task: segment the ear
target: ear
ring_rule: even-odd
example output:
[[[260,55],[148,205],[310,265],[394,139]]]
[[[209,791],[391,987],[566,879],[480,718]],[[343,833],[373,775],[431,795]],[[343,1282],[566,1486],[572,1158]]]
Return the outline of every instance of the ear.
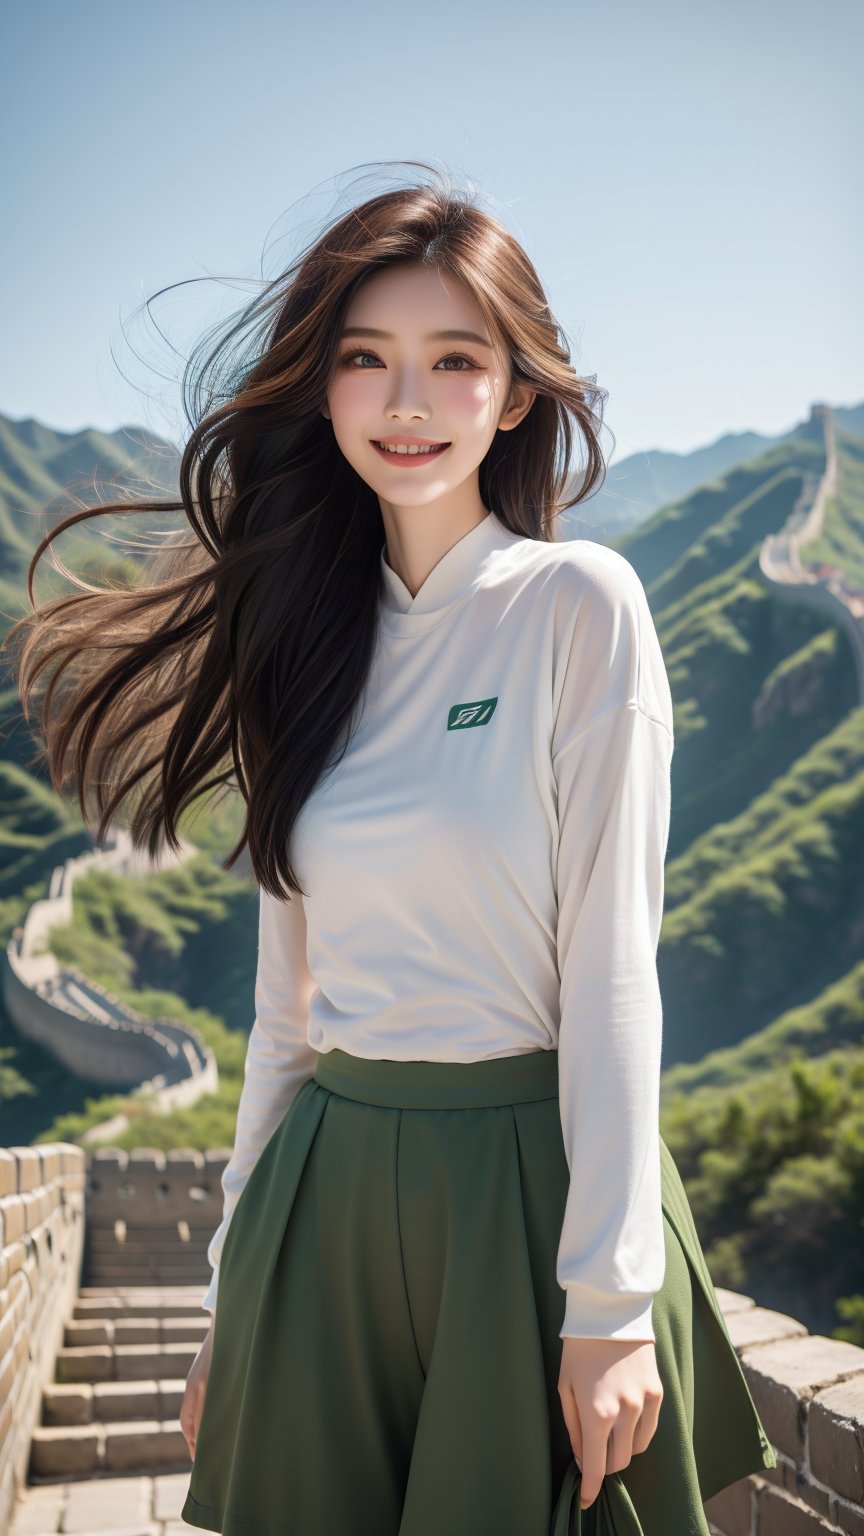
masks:
[[[326,419],[331,419],[329,409],[327,406],[321,406],[321,412],[322,416]]]
[[[527,414],[533,404],[537,392],[525,383],[517,383],[512,387],[507,407],[502,414],[498,424],[498,430],[511,430],[520,423]]]

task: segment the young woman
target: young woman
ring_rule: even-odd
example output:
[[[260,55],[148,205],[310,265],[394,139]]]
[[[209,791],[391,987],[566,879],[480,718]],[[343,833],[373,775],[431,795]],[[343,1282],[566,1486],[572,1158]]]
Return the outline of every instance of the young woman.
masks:
[[[662,1011],[656,964],[669,819],[673,722],[669,683],[644,589],[628,560],[597,542],[557,538],[555,517],[598,485],[601,393],[576,374],[531,261],[500,222],[436,176],[372,198],[335,221],[266,296],[269,321],[253,361],[194,428],[182,462],[181,504],[196,535],[158,586],[57,599],[34,614],[21,672],[22,695],[50,661],[77,659],[81,681],[45,732],[56,782],[73,746],[79,784],[96,788],[102,829],[133,784],[150,775],[131,830],[153,848],[200,789],[235,774],[247,806],[246,841],[260,891],[256,1003],[233,1153],[223,1175],[224,1217],[209,1247],[211,1328],[189,1375],[180,1420],[194,1462],[182,1519],[229,1536],[571,1536],[582,1530],[661,1536],[709,1531],[701,1502],[729,1482],[776,1463],[724,1324],[678,1173],[658,1130]],[[575,421],[586,455],[578,497],[564,501]]]

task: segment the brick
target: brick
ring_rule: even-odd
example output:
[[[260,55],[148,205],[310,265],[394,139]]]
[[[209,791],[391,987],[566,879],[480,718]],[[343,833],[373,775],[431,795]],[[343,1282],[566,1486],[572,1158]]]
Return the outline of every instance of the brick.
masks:
[[[109,1346],[89,1346],[81,1349],[63,1347],[58,1353],[56,1363],[56,1379],[62,1382],[73,1382],[105,1380],[114,1379],[114,1352]]]
[[[82,1477],[97,1470],[99,1463],[99,1430],[94,1424],[84,1426],[36,1427],[31,1441],[29,1475],[36,1476],[67,1476]]]
[[[15,1146],[7,1148],[17,1162],[17,1189],[19,1194],[37,1189],[41,1182],[41,1165],[39,1152],[35,1147],[25,1146]]]
[[[93,1386],[88,1383],[78,1383],[64,1384],[49,1382],[44,1388],[42,1396],[42,1421],[44,1425],[55,1427],[72,1424],[80,1426],[91,1423],[94,1419],[93,1404]]]
[[[143,1477],[103,1477],[70,1486],[63,1524],[63,1533],[101,1532],[112,1529],[132,1532],[146,1527],[151,1518],[152,1492],[150,1478]]]
[[[3,1205],[4,1229],[4,1246],[8,1246],[13,1242],[23,1237],[25,1229],[25,1217],[23,1200],[16,1192],[4,1198]],[[3,1166],[0,1160],[0,1169]]]
[[[136,1422],[128,1426],[114,1425],[105,1429],[105,1462],[107,1467],[116,1470],[135,1467],[154,1467],[172,1463],[192,1466],[186,1442],[179,1425],[170,1421],[168,1425],[153,1420]]]
[[[807,1424],[809,1461],[814,1477],[854,1504],[864,1504],[864,1372],[814,1395],[810,1406]]]
[[[4,1199],[8,1196],[17,1195],[17,1162],[11,1151],[6,1148],[0,1148],[0,1199]]]
[[[836,1536],[836,1527],[802,1502],[766,1484],[758,1493],[758,1536]]]
[[[94,1415],[104,1422],[114,1423],[124,1421],[154,1419],[163,1417],[160,1411],[160,1391],[156,1379],[134,1381],[116,1381],[94,1384]]]
[[[153,1481],[153,1518],[164,1520],[180,1520],[180,1514],[189,1486],[189,1474],[187,1470],[180,1473],[166,1474],[155,1477]],[[186,1527],[188,1533],[188,1523]]]
[[[840,1498],[832,1497],[831,1504],[831,1517],[837,1527],[847,1536],[864,1536],[864,1510],[859,1506],[855,1506]]]
[[[748,1310],[733,1313],[726,1321],[731,1340],[736,1349],[740,1351],[757,1344],[762,1345],[793,1337],[807,1336],[808,1330],[802,1323],[785,1313],[761,1307],[755,1307]]]
[[[798,1463],[804,1464],[806,1416],[810,1401],[815,1394],[834,1384],[845,1376],[860,1370],[864,1361],[864,1351],[853,1345],[819,1335],[807,1335],[775,1343],[756,1346],[742,1356],[742,1365],[757,1408],[769,1438],[778,1449]]]
[[[754,1489],[750,1478],[742,1478],[721,1490],[703,1504],[706,1514],[710,1521],[716,1524],[725,1536],[751,1536],[754,1502]]]

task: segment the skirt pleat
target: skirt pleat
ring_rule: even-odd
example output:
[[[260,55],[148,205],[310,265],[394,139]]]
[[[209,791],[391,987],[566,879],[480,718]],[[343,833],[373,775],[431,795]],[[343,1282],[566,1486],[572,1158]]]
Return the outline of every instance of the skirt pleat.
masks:
[[[323,1055],[259,1157],[236,1206],[223,1248],[208,1384],[182,1520],[226,1536],[500,1536],[708,1536],[702,1502],[727,1484],[776,1463],[724,1322],[674,1159],[661,1141],[666,1271],[653,1308],[657,1364],[664,1390],[657,1430],[648,1447],[619,1472],[607,1474],[597,1500],[584,1512],[579,1502],[580,1481],[558,1395],[565,1297],[556,1279],[557,1252],[569,1180],[558,1106],[556,1051],[467,1063],[371,1061],[336,1050]]]

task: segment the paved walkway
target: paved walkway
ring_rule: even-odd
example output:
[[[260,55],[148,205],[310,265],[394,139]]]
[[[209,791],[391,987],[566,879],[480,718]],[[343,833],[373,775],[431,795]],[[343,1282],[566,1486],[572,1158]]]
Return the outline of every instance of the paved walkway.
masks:
[[[97,1533],[114,1536],[188,1536],[194,1528],[179,1518],[189,1484],[189,1473],[149,1476],[137,1474],[124,1477],[91,1478],[86,1481],[61,1482],[28,1486],[20,1492],[8,1536],[52,1536],[56,1533],[76,1533],[81,1536]]]

